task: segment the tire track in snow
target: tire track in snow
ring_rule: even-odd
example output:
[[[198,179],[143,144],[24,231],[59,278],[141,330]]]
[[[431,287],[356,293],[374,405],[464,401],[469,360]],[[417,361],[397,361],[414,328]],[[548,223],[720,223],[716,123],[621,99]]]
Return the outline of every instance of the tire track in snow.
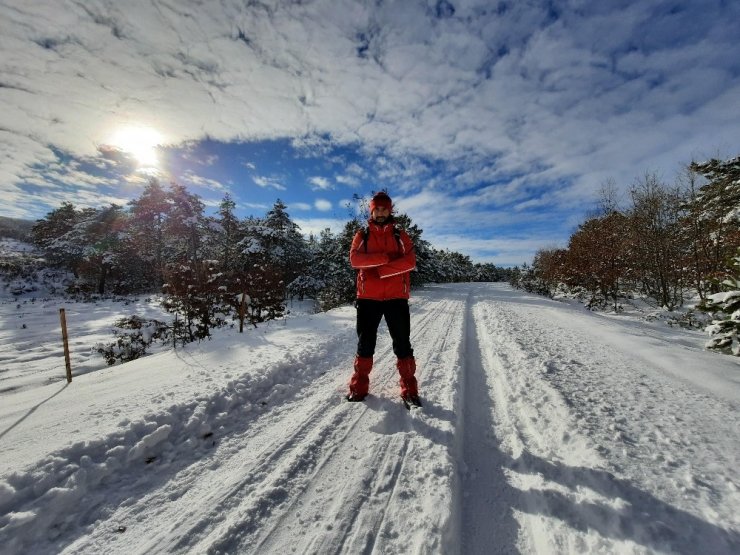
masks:
[[[608,475],[599,472],[600,458],[589,446],[588,440],[574,432],[574,417],[557,392],[541,378],[525,347],[535,337],[513,338],[504,308],[496,300],[487,286],[475,286],[467,309],[466,354],[462,428],[463,432],[459,501],[461,505],[460,541],[463,553],[494,552],[507,553],[523,551],[540,553],[613,551],[644,552],[630,541],[622,543],[587,533],[591,524],[604,531],[613,526],[614,509],[603,487],[591,492],[579,473],[591,479],[608,480]],[[586,474],[584,468],[594,469],[592,474]]]
[[[192,545],[175,545],[178,550],[185,548],[199,552],[205,549],[212,552],[244,552],[244,548],[252,549],[252,545],[265,527],[279,527],[280,515],[294,505],[298,496],[302,494],[315,476],[324,468],[355,426],[361,415],[356,416],[348,426],[342,426],[343,415],[335,408],[331,418],[325,418],[320,421],[324,428],[334,431],[326,434],[312,425],[310,431],[314,437],[310,439],[300,439],[294,448],[285,449],[286,453],[280,454],[282,447],[269,456],[264,463],[249,471],[249,480],[255,486],[250,492],[245,492],[236,506],[222,507],[229,516],[228,523],[204,537],[202,542]],[[210,526],[211,517],[202,521]]]
[[[518,525],[513,516],[511,507],[516,492],[508,483],[504,472],[505,458],[499,449],[494,432],[492,405],[486,371],[482,364],[481,334],[483,330],[478,327],[474,312],[475,298],[472,292],[466,301],[463,359],[463,379],[460,402],[462,407],[457,433],[461,435],[459,481],[457,496],[458,510],[460,517],[458,536],[461,553],[511,553],[517,551]]]

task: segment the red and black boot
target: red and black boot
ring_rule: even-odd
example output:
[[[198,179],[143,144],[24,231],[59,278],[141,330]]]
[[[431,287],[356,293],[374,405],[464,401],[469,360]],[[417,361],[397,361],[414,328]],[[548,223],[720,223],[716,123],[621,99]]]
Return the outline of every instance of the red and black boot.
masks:
[[[356,356],[354,363],[354,371],[349,384],[349,392],[345,399],[351,402],[356,402],[363,401],[367,395],[369,390],[369,375],[371,371],[373,363],[373,358]]]
[[[421,402],[418,394],[417,381],[415,376],[416,366],[414,356],[398,359],[397,366],[400,376],[401,398],[408,409],[412,406],[421,407]]]

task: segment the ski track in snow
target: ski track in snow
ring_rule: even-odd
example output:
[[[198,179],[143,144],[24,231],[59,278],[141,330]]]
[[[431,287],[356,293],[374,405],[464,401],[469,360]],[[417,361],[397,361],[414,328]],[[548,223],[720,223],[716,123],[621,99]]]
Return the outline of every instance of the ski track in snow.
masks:
[[[521,296],[513,293],[512,298],[478,303],[474,307],[478,329],[490,334],[482,356],[493,400],[494,426],[502,451],[511,458],[506,471],[511,483],[526,491],[513,505],[523,528],[530,528],[523,551],[548,552],[605,552],[734,553],[740,546],[737,493],[735,484],[738,454],[737,438],[737,405],[706,396],[672,379],[655,380],[645,373],[645,360],[597,341],[600,326],[615,325],[588,313],[564,315],[563,307],[555,303],[543,309],[543,303],[522,307]]]
[[[442,553],[578,553],[740,553],[740,499],[738,495],[738,392],[719,397],[656,366],[620,344],[604,341],[620,323],[492,284],[427,287],[412,300],[412,335],[424,408],[408,411],[399,403],[396,365],[384,325],[380,331],[369,397],[363,404],[342,401],[351,367],[355,338],[351,328],[315,337],[315,341],[270,362],[260,373],[239,374],[240,360],[218,359],[236,377],[226,388],[149,415],[102,439],[71,445],[0,481],[0,553]],[[698,352],[699,360],[711,360],[711,354]]]
[[[130,522],[134,518],[142,528],[132,540],[127,537],[121,549],[126,552],[177,552],[254,553],[279,552],[285,549],[314,553],[369,552],[376,548],[383,552],[406,552],[406,542],[413,529],[394,530],[400,519],[383,517],[409,508],[407,504],[424,503],[423,495],[414,492],[415,485],[424,486],[436,477],[443,485],[427,492],[431,498],[417,526],[415,544],[429,543],[427,551],[437,550],[444,519],[436,525],[437,533],[426,536],[436,526],[428,521],[430,511],[436,504],[449,505],[449,500],[433,498],[450,490],[446,482],[451,472],[451,461],[433,466],[433,476],[416,475],[416,464],[441,448],[427,445],[439,431],[430,427],[424,430],[429,438],[416,439],[409,433],[413,424],[396,398],[397,390],[394,360],[388,344],[377,351],[373,385],[374,396],[364,404],[352,405],[341,402],[340,393],[348,376],[346,355],[295,399],[262,416],[242,432],[233,429],[213,456],[195,463],[177,475],[176,488],[164,488],[145,495],[110,517],[115,522]],[[102,530],[70,547],[69,552],[110,550],[110,530]],[[417,324],[412,340],[419,343],[430,327],[438,333],[441,324],[438,310],[431,310]],[[158,522],[176,522],[170,534],[161,534]],[[460,317],[452,306],[446,310],[448,320]],[[157,508],[154,521],[148,507]],[[426,362],[423,353],[418,353],[420,363]],[[153,520],[155,529],[147,528]]]

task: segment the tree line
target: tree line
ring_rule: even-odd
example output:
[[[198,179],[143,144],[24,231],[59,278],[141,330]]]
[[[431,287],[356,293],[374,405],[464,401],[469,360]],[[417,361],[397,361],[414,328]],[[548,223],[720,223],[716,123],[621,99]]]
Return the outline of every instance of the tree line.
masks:
[[[46,260],[73,273],[70,292],[123,294],[157,291],[165,292],[164,306],[178,316],[179,333],[185,341],[207,337],[211,329],[224,323],[224,317],[241,309],[243,299],[248,320],[253,323],[282,317],[287,299],[309,297],[317,300],[322,311],[353,301],[355,293],[355,271],[349,266],[348,255],[353,235],[366,224],[357,216],[349,218],[338,235],[326,229],[317,235],[304,236],[288,214],[286,205],[278,199],[264,217],[237,218],[235,201],[226,193],[215,215],[206,215],[202,200],[177,183],[163,185],[153,178],[140,195],[125,206],[112,205],[100,208],[78,208],[66,202],[35,223],[32,232],[33,242],[45,252]],[[509,279],[508,271],[489,264],[475,264],[467,255],[435,248],[423,238],[423,230],[403,213],[396,216],[397,224],[407,231],[414,242],[417,256],[417,271],[412,273],[412,284],[470,281],[503,281]]]
[[[673,184],[666,183],[653,173],[644,174],[631,185],[626,206],[618,202],[614,182],[603,185],[598,210],[584,221],[571,236],[566,248],[540,249],[531,264],[515,270],[511,283],[523,288],[551,296],[559,289],[586,295],[588,306],[619,306],[619,299],[636,292],[669,311],[682,306],[686,300],[698,296],[699,308],[714,314],[717,319],[714,325],[725,330],[715,335],[708,346],[740,355],[738,340],[740,288],[740,194],[740,156],[726,160],[713,159],[700,163],[694,162],[687,166]]]

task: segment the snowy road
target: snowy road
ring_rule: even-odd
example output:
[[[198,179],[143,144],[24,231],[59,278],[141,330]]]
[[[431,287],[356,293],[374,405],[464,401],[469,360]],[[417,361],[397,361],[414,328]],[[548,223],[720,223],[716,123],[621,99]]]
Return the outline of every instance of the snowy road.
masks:
[[[368,401],[360,405],[341,402],[355,346],[350,308],[315,317],[305,328],[280,330],[249,347],[249,360],[235,338],[204,344],[176,360],[194,373],[218,369],[230,379],[198,394],[178,391],[169,407],[155,410],[145,401],[122,422],[114,399],[107,403],[118,415],[101,437],[71,445],[55,444],[45,418],[53,418],[60,394],[17,425],[24,408],[0,417],[0,447],[36,424],[46,431],[50,455],[0,477],[0,552],[131,553],[582,553],[740,553],[739,439],[740,367],[735,359],[701,351],[698,335],[612,318],[514,291],[498,283],[429,287],[417,293],[412,302],[412,334],[425,408],[408,413],[397,399],[397,378],[387,333],[381,333]],[[88,376],[91,397],[99,387],[127,396],[118,373],[101,383]],[[167,368],[168,353],[129,364],[129,377],[151,371],[152,360]],[[155,384],[166,395],[167,381]]]

